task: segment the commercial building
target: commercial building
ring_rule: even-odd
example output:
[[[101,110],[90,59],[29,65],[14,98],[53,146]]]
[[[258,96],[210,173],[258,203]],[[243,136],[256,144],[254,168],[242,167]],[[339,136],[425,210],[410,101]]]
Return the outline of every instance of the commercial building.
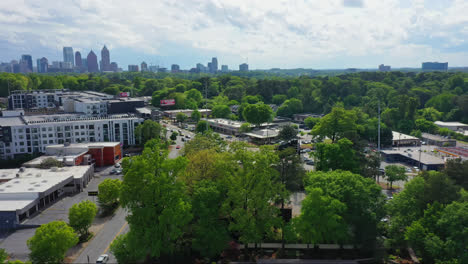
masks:
[[[0,117],[0,159],[6,159],[13,158],[18,155],[25,154],[44,153],[47,146],[51,145],[69,143],[94,142],[119,142],[124,146],[136,144],[134,132],[137,125],[143,122],[144,119],[132,114],[127,114],[111,115],[100,117],[88,117],[81,114],[58,114],[56,115],[44,115],[24,116]]]
[[[448,62],[443,63],[435,62],[423,62],[422,65],[422,70],[425,71],[447,71],[448,69]]]
[[[71,67],[74,67],[74,59],[73,48],[71,47],[63,47],[63,61],[66,62],[70,63]]]
[[[393,136],[392,142],[392,146],[416,146],[420,145],[421,142],[419,138],[404,134],[394,131],[392,131],[392,138]]]
[[[229,71],[228,66],[229,65],[222,65],[221,67],[221,71],[224,72],[228,72]]]
[[[463,123],[457,122],[449,122],[435,121],[434,124],[441,128],[447,128],[453,131],[458,132],[463,134],[464,132],[464,131],[468,130],[468,125]]]
[[[254,130],[250,132],[246,133],[243,133],[248,137],[250,142],[261,145],[273,142],[278,139],[279,135],[279,129],[267,129],[269,128],[265,129]]]
[[[112,114],[131,113],[135,113],[137,108],[140,108],[145,106],[145,104],[144,100],[140,99],[125,97],[127,98],[122,98],[110,100],[107,101],[108,107],[108,111],[107,109],[108,114]]]
[[[86,186],[93,176],[94,171],[93,166],[81,166],[45,169],[30,168],[8,169],[0,169],[0,229],[14,229],[18,227],[22,221],[52,203],[65,194],[71,194],[82,191],[85,186]]]
[[[111,71],[110,66],[110,55],[109,51],[105,45],[104,46],[101,51],[101,65],[100,63],[101,68],[101,72],[110,71]]]
[[[187,115],[187,117],[190,117],[194,110],[190,109],[180,109],[178,110],[169,110],[163,111],[163,116],[172,119],[176,119],[177,114],[180,113]],[[210,109],[198,109],[202,116],[209,116],[212,114],[212,110]]]
[[[236,121],[225,119],[219,118],[215,118],[217,119],[203,119],[206,120],[213,131],[225,134],[232,135],[237,135],[241,134],[240,132],[240,128],[243,123],[243,122]]]
[[[380,65],[379,66],[379,71],[384,72],[392,71],[391,70],[391,66],[382,64]]]
[[[242,63],[244,64],[240,64],[239,67],[239,71],[249,71],[249,67],[247,63]]]
[[[25,54],[26,55],[22,55],[21,58],[20,65],[25,65],[25,68],[20,72],[24,73],[28,73],[33,72],[33,68],[32,57],[31,55]]]
[[[41,162],[49,158],[52,158],[60,162],[65,166],[91,165],[93,164],[98,167],[114,165],[117,162],[122,158],[122,151],[120,142],[89,142],[85,143],[80,143],[53,145],[46,146],[44,155],[34,159],[23,164],[24,167],[34,167],[38,168],[40,166]]]
[[[180,66],[177,64],[172,64],[171,67],[171,71],[172,73],[176,73],[180,72]]]
[[[406,164],[410,166],[414,166],[419,168],[422,170],[439,170],[443,168],[445,164],[444,160],[438,157],[433,156],[424,152],[419,151],[397,150],[382,150],[381,153],[384,161],[390,163],[397,162],[401,162]]]
[[[426,133],[422,133],[422,140],[427,143],[425,144],[431,145],[435,145],[441,147],[452,147],[456,146],[456,140],[445,137],[440,136]]]
[[[141,71],[143,72],[148,71],[148,67],[146,62],[143,61],[141,64]]]
[[[212,66],[210,67],[209,68],[211,73],[216,73],[218,70],[218,62],[216,57],[213,57],[210,65]]]
[[[131,72],[138,72],[139,70],[139,69],[138,65],[128,65],[128,71]]]
[[[38,69],[37,69],[39,73],[47,73],[48,71],[48,62],[47,58],[44,57],[39,60],[39,62]]]
[[[99,72],[98,63],[97,57],[95,53],[91,50],[87,56],[87,68],[88,72]]]
[[[304,120],[309,117],[318,118],[324,117],[323,116],[323,114],[315,114],[307,113],[304,113],[300,114],[294,114],[293,116],[293,120],[296,122],[304,123]]]
[[[81,53],[78,51],[76,51],[75,56],[75,65],[77,68],[82,69],[83,66],[82,61]]]

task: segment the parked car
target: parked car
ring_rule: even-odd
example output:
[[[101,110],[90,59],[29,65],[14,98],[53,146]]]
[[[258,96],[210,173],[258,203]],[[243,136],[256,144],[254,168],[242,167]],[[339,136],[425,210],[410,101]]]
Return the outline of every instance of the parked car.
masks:
[[[121,167],[120,163],[115,163],[117,164],[114,164],[115,169],[116,168],[120,168]]]
[[[314,165],[314,161],[313,160],[309,160],[305,163],[308,165],[313,166]]]
[[[185,142],[185,138],[182,137],[181,140],[183,142]]]
[[[232,139],[232,136],[227,136],[226,139]]]
[[[180,149],[180,145],[178,145],[177,144],[176,149]]]
[[[104,254],[100,256],[99,257],[96,262],[97,263],[101,264],[102,263],[107,263],[109,259],[109,256],[106,254]]]

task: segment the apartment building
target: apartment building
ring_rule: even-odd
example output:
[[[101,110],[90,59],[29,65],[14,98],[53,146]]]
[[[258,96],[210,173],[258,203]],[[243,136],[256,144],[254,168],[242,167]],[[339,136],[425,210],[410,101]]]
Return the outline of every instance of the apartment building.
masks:
[[[137,125],[143,122],[144,119],[132,114],[124,114],[110,115],[98,117],[91,117],[80,114],[59,114],[55,115],[14,116],[4,117],[0,117],[0,159],[14,158],[16,155],[23,154],[44,153],[46,146],[51,145],[69,143],[96,142],[120,142],[124,146],[132,145],[136,144],[134,132]]]

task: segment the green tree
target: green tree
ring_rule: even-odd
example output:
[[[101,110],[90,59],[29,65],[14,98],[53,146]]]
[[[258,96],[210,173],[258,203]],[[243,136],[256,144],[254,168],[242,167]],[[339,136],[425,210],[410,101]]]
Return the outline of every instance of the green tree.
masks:
[[[62,167],[63,165],[63,163],[55,159],[50,157],[45,159],[39,164],[39,168],[44,169],[50,169],[52,167]]]
[[[282,103],[287,100],[287,96],[283,94],[277,94],[272,97],[272,103],[278,105],[284,104]]]
[[[199,91],[195,89],[192,89],[185,92],[185,94],[187,99],[190,99],[197,103],[197,105],[202,101],[203,97],[200,91]]]
[[[110,248],[111,251],[117,260],[118,263],[123,264],[128,264],[137,262],[138,258],[134,254],[133,249],[132,251],[132,246],[129,242],[128,238],[128,234],[123,234],[118,236],[117,236],[113,242],[111,243]]]
[[[385,177],[390,183],[390,189],[392,189],[392,185],[394,181],[406,181],[408,177],[407,176],[405,172],[405,168],[403,166],[395,165],[387,165],[389,166],[385,167]]]
[[[205,131],[202,133],[197,133],[194,138],[185,144],[184,151],[184,156],[189,156],[194,153],[198,152],[202,150],[210,150],[216,152],[222,152],[226,151],[227,143],[221,138],[219,134],[209,131]]]
[[[371,152],[365,155],[365,160],[362,164],[361,175],[368,178],[377,179],[377,182],[380,174],[380,169],[381,161],[380,154],[375,152]]]
[[[107,87],[101,90],[104,93],[112,95],[118,95],[120,92],[119,87],[115,85],[113,85],[108,87]]]
[[[284,125],[279,132],[279,138],[286,141],[293,139],[297,136],[298,132],[298,130],[290,125]]]
[[[320,118],[308,117],[304,120],[305,125],[310,129],[313,129],[315,126],[320,120]]]
[[[212,112],[213,117],[220,118],[228,118],[228,117],[231,113],[229,106],[225,105],[217,105],[213,107]]]
[[[181,156],[175,159],[167,159],[168,151],[164,144],[155,139],[146,143],[142,154],[131,159],[126,169],[120,195],[120,202],[129,212],[127,219],[130,229],[128,236],[128,241],[136,259],[141,260],[145,258],[158,258],[163,254],[174,254],[182,245],[180,240],[185,233],[188,223],[192,220],[191,206],[182,183],[176,180],[185,170],[187,160]]]
[[[87,200],[73,205],[69,210],[69,222],[71,227],[77,232],[79,236],[81,241],[86,241],[89,236],[89,229],[96,215],[98,210],[96,206],[93,202]]]
[[[316,124],[312,130],[312,133],[321,137],[328,137],[334,142],[339,139],[345,137],[352,140],[356,134],[357,128],[356,124],[357,118],[356,113],[351,110],[346,110],[340,107],[334,107],[330,113],[321,118],[318,124]]]
[[[4,250],[6,249],[0,249],[0,263],[4,263],[7,259],[8,257],[8,253]]]
[[[295,114],[301,113],[303,110],[302,100],[301,102],[300,100],[295,98],[290,98],[292,99],[287,100],[279,107],[277,111],[277,115],[280,116],[290,117]]]
[[[203,180],[196,184],[193,193],[192,212],[194,216],[194,223],[193,228],[194,236],[192,242],[193,248],[199,252],[203,257],[212,258],[219,256],[221,252],[225,249],[230,238],[229,236],[226,222],[221,219],[221,207],[225,198],[224,191],[220,188],[216,182],[208,180]]]
[[[239,131],[239,132],[243,133],[247,133],[251,131],[252,127],[251,129],[251,124],[247,122],[245,123],[243,123],[240,128]]]
[[[150,120],[145,120],[143,123],[138,125],[135,129],[135,134],[136,138],[141,145],[143,145],[148,141],[154,138],[159,138],[166,133],[164,128],[157,122]]]
[[[27,242],[28,247],[31,251],[29,257],[33,263],[61,263],[65,257],[65,254],[69,248],[77,244],[79,239],[72,228],[62,221],[54,221],[40,226],[36,231],[33,237],[30,238]]]
[[[276,167],[279,173],[279,180],[285,187],[289,191],[294,192],[303,190],[303,182],[306,172],[303,165],[300,155],[298,155],[295,148],[290,147],[285,149],[278,152],[279,161]]]
[[[98,200],[100,207],[104,209],[105,212],[109,212],[113,210],[118,204],[119,200],[119,196],[122,184],[122,182],[118,179],[105,179],[105,180],[101,182],[98,186]]]
[[[243,110],[242,114],[245,120],[250,123],[254,124],[258,126],[263,123],[267,122],[271,119],[272,115],[272,110],[270,106],[269,105],[261,104],[248,104]]]
[[[195,130],[198,133],[204,133],[206,131],[210,130],[210,127],[208,121],[204,120],[202,120],[198,122],[196,127]]]
[[[347,171],[343,171],[323,172],[319,171],[309,173],[305,180],[306,188],[319,188],[323,191],[323,195],[337,200],[346,205],[345,211],[340,215],[347,225],[349,232],[347,241],[358,244],[365,248],[372,248],[375,244],[375,240],[378,234],[378,224],[385,213],[384,207],[385,199],[380,187],[372,180]]]
[[[282,226],[282,221],[278,216],[279,212],[278,208],[273,205],[271,201],[280,201],[285,197],[284,186],[278,180],[278,173],[273,166],[278,163],[278,158],[272,149],[267,146],[262,146],[258,152],[248,151],[243,144],[232,144],[231,147],[234,152],[234,159],[238,161],[238,167],[233,174],[227,176],[227,197],[223,206],[223,212],[228,215],[231,220],[229,224],[230,231],[239,234],[239,241],[245,244],[262,242],[265,238],[272,237],[274,228]]]
[[[301,239],[308,244],[331,243],[343,243],[348,236],[348,227],[342,216],[346,210],[346,205],[338,200],[324,194],[323,189],[309,187],[306,189],[307,193],[306,198],[302,201],[301,212],[299,217],[293,219],[293,224]]]
[[[182,123],[186,121],[188,117],[187,116],[186,114],[182,113],[177,113],[176,118],[177,122],[181,122]]]
[[[337,170],[346,170],[355,172],[359,172],[359,164],[353,148],[352,147],[353,143],[346,138],[342,138],[335,143],[327,144],[329,143],[317,143],[315,146],[316,150],[313,154],[315,160],[316,170],[322,171]]]
[[[455,184],[462,186],[465,190],[468,190],[468,178],[466,175],[468,171],[468,160],[464,160],[457,158],[459,159],[448,159],[445,165],[444,172],[449,178],[453,180]]]
[[[170,139],[175,141],[177,139],[178,133],[174,131],[174,133],[173,131],[170,137]]]
[[[194,110],[191,115],[191,119],[195,122],[197,123],[199,122],[201,118],[201,114],[198,110]]]

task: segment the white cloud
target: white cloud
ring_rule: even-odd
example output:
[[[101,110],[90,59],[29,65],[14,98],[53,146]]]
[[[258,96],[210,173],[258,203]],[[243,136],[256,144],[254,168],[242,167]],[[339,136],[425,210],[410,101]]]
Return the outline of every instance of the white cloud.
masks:
[[[321,68],[332,67],[341,68],[350,66],[361,67],[373,67],[379,61],[397,66],[419,66],[421,61],[434,57],[452,59],[450,65],[461,65],[468,60],[468,51],[460,50],[468,34],[468,2],[457,0],[443,6],[433,1],[422,0],[409,2],[396,0],[365,1],[359,0],[329,0],[266,1],[256,0],[247,1],[225,0],[163,0],[159,1],[147,0],[134,1],[122,0],[70,0],[66,1],[32,0],[1,0],[0,5],[0,37],[12,45],[18,45],[18,51],[27,50],[38,44],[60,51],[62,46],[72,46],[85,52],[92,48],[99,49],[105,43],[111,49],[126,49],[139,55],[178,57],[181,65],[194,65],[195,53],[212,54],[231,64],[239,64],[248,57],[251,64],[258,68],[281,67],[308,67]],[[0,59],[14,56],[0,52]],[[181,48],[175,51],[168,46],[175,44]],[[128,64],[138,61],[122,61]]]

